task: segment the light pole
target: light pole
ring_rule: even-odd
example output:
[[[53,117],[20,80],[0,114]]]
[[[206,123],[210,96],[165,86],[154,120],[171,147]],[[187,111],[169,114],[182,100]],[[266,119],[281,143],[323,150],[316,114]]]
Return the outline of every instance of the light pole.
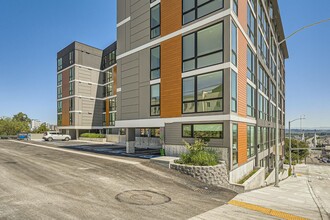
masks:
[[[279,187],[279,140],[279,133],[278,128],[279,130],[278,119],[278,101],[279,83],[278,76],[279,72],[278,68],[279,60],[279,49],[281,44],[285,42],[290,38],[300,32],[308,28],[330,21],[330,18],[328,18],[323,20],[304,26],[297,30],[288,36],[288,37],[277,43],[277,51],[278,51],[276,60],[277,65],[276,78],[276,112],[275,116],[276,126],[276,130],[275,135],[276,139],[275,144],[276,142],[275,151],[275,186],[278,187]]]
[[[291,123],[292,123],[299,120],[301,121],[306,119],[304,115],[303,118],[301,115],[301,117],[293,120],[289,121],[289,169],[292,170],[292,155],[291,157],[292,153],[291,140]]]

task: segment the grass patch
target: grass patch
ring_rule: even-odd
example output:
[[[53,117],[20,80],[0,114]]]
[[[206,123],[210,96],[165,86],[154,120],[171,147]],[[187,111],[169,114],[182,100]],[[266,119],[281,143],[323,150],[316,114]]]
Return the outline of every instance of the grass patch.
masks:
[[[254,169],[251,173],[244,177],[244,178],[237,183],[242,184],[243,184],[252,176],[260,169],[258,168],[259,169]]]
[[[218,155],[216,152],[209,150],[205,150],[205,147],[207,147],[207,144],[202,140],[195,140],[195,144],[190,144],[186,142],[185,143],[186,148],[189,150],[189,153],[185,153],[180,155],[180,159],[175,161],[175,163],[188,165],[201,166],[214,166],[219,164],[219,160]]]
[[[105,135],[101,134],[89,133],[83,133],[85,134],[81,134],[80,137],[87,138],[105,138]]]

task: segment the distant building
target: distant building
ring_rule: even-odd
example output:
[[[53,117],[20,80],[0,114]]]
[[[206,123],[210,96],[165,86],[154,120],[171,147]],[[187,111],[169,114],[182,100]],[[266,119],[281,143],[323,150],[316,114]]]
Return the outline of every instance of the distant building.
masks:
[[[41,126],[42,122],[41,121],[36,119],[32,119],[30,124],[30,128],[32,131],[37,129]]]

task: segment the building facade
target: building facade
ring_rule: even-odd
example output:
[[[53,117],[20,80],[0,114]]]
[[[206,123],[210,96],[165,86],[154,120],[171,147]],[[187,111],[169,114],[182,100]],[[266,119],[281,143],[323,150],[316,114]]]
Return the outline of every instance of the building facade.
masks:
[[[73,111],[76,124],[71,128],[76,129],[81,125],[83,129],[87,128],[98,129],[111,128],[126,129],[127,146],[135,147],[140,137],[158,138],[165,149],[167,155],[178,155],[184,151],[183,141],[192,142],[197,138],[204,137],[209,138],[209,146],[219,154],[220,158],[226,162],[230,171],[231,181],[235,181],[255,166],[263,166],[272,169],[274,164],[276,122],[279,124],[279,141],[283,155],[285,115],[285,61],[288,57],[288,51],[285,42],[280,45],[277,43],[285,39],[277,0],[211,0],[207,1],[191,0],[117,0],[117,40],[115,73],[112,94],[98,96],[97,89],[87,95],[93,109],[103,106],[105,110],[105,122],[97,118],[102,114],[94,112],[95,122],[89,114],[83,118],[84,111],[79,108]],[[104,101],[115,97],[116,114],[111,116],[110,102]],[[85,60],[78,60],[74,54],[76,65],[89,66],[95,63]],[[100,77],[105,68],[101,67],[95,75],[99,75],[98,81],[93,82],[105,87],[106,81],[101,82]],[[62,112],[62,126],[70,123],[70,114]],[[91,101],[89,97],[96,97],[106,103]],[[115,124],[106,124],[109,120],[107,116],[114,118]],[[101,50],[93,50],[89,52],[101,56]],[[60,52],[58,58],[65,55]],[[63,66],[64,71],[68,71],[67,67]],[[74,99],[83,99],[81,96]],[[275,120],[278,112],[278,121]]]

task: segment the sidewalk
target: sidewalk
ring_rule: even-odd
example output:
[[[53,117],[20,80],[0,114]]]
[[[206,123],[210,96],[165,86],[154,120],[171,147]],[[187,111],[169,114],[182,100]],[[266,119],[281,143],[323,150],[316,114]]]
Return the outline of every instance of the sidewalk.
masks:
[[[310,187],[308,184],[308,180],[306,176],[298,176],[297,178],[291,177],[281,183],[279,188],[272,186],[237,195],[236,197],[227,204],[219,207],[197,216],[190,218],[195,220],[208,219],[208,220],[215,219],[294,219],[322,219],[320,215],[319,210],[314,200],[314,194],[310,192]]]

